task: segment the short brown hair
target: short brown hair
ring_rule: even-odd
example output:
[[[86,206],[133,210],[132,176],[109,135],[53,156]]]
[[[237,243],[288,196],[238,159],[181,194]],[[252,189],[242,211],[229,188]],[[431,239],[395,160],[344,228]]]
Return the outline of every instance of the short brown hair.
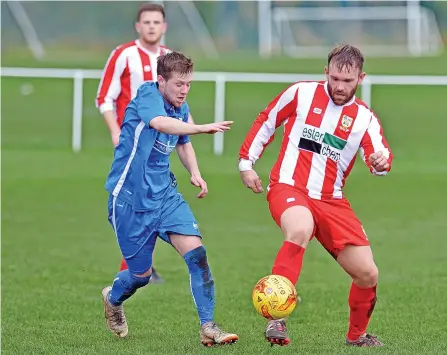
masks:
[[[332,63],[340,70],[345,67],[348,71],[352,68],[358,68],[361,72],[363,68],[364,57],[361,51],[357,48],[351,45],[345,44],[341,44],[332,49],[328,56],[328,68]]]
[[[159,12],[163,15],[163,19],[165,19],[165,11],[163,6],[159,4],[151,3],[145,3],[140,6],[138,11],[137,14],[137,22],[139,22],[141,17],[142,13],[147,12]]]
[[[191,59],[179,52],[174,51],[158,57],[157,60],[157,71],[158,75],[162,76],[166,81],[170,79],[173,73],[176,73],[182,75],[187,75],[193,72],[194,68],[194,65]]]

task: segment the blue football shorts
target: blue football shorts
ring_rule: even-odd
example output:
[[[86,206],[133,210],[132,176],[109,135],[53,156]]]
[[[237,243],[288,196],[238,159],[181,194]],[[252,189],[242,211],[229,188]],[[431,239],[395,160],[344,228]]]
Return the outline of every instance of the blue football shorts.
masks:
[[[132,206],[121,199],[110,194],[108,202],[108,219],[115,232],[120,249],[131,273],[139,275],[148,271],[152,265],[152,255],[158,237],[170,244],[169,234],[176,234],[188,236],[196,236],[201,237],[196,220],[189,206],[180,193],[176,193],[168,196],[160,209],[153,211],[147,211],[139,212],[133,210]]]

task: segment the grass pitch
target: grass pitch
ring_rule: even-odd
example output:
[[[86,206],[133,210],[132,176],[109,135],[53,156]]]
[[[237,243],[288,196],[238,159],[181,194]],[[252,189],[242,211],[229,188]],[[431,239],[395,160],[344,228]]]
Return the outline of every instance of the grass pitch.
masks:
[[[287,348],[271,347],[262,339],[265,323],[256,313],[251,303],[252,287],[259,278],[269,273],[283,237],[269,214],[264,196],[255,195],[241,185],[237,168],[237,153],[244,136],[257,114],[286,84],[227,84],[227,118],[235,121],[233,129],[225,135],[225,154],[219,157],[212,155],[212,136],[193,137],[202,173],[209,185],[210,195],[201,202],[195,198],[197,190],[189,184],[187,174],[174,156],[173,165],[181,190],[195,213],[202,231],[216,285],[216,319],[223,327],[240,335],[240,342],[230,347],[206,349],[199,342],[197,317],[189,289],[187,268],[172,248],[162,242],[156,247],[155,264],[166,280],[166,284],[146,286],[125,304],[130,330],[129,338],[122,340],[114,338],[105,328],[100,291],[113,280],[121,258],[113,232],[107,221],[107,195],[103,187],[112,159],[111,140],[93,102],[98,81],[85,81],[84,137],[82,153],[74,154],[71,150],[72,83],[67,80],[23,79],[2,78],[2,349],[5,354],[121,354],[352,354],[365,351],[378,354],[444,354],[447,350],[446,330],[447,295],[447,205],[446,112],[442,99],[447,97],[447,87],[419,87],[383,86],[373,87],[373,107],[380,117],[395,156],[393,171],[385,179],[371,176],[362,162],[358,162],[347,182],[346,193],[368,233],[380,271],[377,306],[369,329],[387,345],[371,351],[345,347],[343,343],[348,321],[347,298],[351,281],[316,241],[311,243],[305,256],[303,270],[297,289],[303,299],[288,322],[292,342]],[[213,85],[205,83],[194,83],[188,100],[195,120],[202,124],[213,120]],[[277,155],[280,138],[280,133],[256,167],[264,182]],[[35,91],[25,96],[20,93],[23,83],[30,83]],[[289,61],[289,70],[306,71],[299,61]],[[309,64],[306,70],[316,72]],[[416,64],[412,72],[419,73]]]

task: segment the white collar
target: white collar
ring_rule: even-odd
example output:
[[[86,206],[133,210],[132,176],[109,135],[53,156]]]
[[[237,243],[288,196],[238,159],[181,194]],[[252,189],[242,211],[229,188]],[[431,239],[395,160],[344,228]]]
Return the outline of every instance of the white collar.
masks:
[[[149,55],[154,55],[159,56],[161,53],[161,47],[159,46],[157,50],[157,52],[154,52],[150,51],[144,47],[141,43],[139,39],[138,38],[135,42],[136,46],[144,52]]]

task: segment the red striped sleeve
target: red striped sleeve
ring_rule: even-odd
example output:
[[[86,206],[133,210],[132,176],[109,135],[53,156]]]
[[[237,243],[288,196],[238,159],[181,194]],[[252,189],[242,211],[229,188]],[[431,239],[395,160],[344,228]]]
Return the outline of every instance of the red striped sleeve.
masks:
[[[114,109],[114,104],[121,90],[120,79],[123,72],[126,66],[126,60],[122,55],[124,50],[135,45],[135,42],[131,42],[126,44],[119,46],[111,53],[105,66],[101,80],[98,88],[96,100],[96,107],[100,109],[101,113],[105,111],[112,110]]]
[[[253,164],[261,157],[267,145],[273,141],[275,130],[296,111],[298,100],[298,83],[295,83],[280,94],[259,114],[249,131],[239,151],[239,159],[249,161]]]
[[[393,157],[390,147],[384,135],[383,128],[379,119],[375,113],[371,110],[361,101],[357,101],[358,104],[367,108],[371,113],[371,118],[370,123],[360,143],[360,150],[362,158],[372,173],[378,175],[383,175],[390,171]],[[378,152],[382,151],[384,155],[388,159],[389,167],[386,171],[379,173],[374,170],[369,161],[369,156],[374,153]]]

